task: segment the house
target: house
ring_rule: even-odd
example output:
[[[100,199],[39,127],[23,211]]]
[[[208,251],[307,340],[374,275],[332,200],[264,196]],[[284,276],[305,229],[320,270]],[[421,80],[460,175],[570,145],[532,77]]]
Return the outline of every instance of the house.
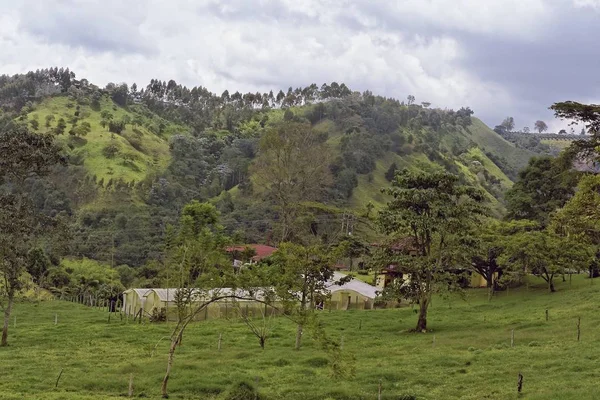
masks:
[[[133,288],[127,290],[123,292],[123,303],[121,311],[127,315],[135,315],[139,310],[144,308],[145,298],[144,296],[153,289],[143,288]]]
[[[338,272],[334,272],[333,278],[328,281],[326,285],[330,295],[329,304],[330,309],[346,310],[351,309],[370,309],[374,308],[375,299],[378,294],[378,288],[357,279],[353,279],[339,286],[338,282],[348,276]]]
[[[277,248],[271,246],[259,244],[248,244],[248,245],[228,247],[226,251],[234,256],[234,260],[239,260],[245,251],[249,249],[254,250],[255,255],[251,257],[250,262],[258,262],[267,257],[271,256],[277,249]]]

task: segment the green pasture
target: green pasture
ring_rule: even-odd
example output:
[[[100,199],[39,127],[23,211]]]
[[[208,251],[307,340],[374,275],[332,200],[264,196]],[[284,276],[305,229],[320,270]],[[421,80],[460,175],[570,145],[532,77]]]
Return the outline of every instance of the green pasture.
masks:
[[[274,319],[272,334],[264,351],[245,325],[237,320],[211,320],[190,326],[177,352],[169,386],[172,399],[227,399],[230,389],[241,382],[247,382],[258,388],[261,399],[322,400],[377,399],[380,382],[383,399],[596,399],[600,391],[598,361],[600,357],[600,284],[580,275],[564,281],[557,279],[557,293],[549,294],[542,282],[532,279],[528,286],[499,293],[488,303],[486,289],[469,290],[464,297],[435,298],[429,316],[429,334],[410,333],[417,318],[411,307],[381,310],[322,312],[320,318],[329,337],[343,343],[343,351],[355,358],[355,377],[340,379],[332,377],[328,357],[306,331],[301,351],[294,351],[295,324],[284,318]],[[134,323],[113,313],[109,324],[107,311],[62,301],[18,303],[10,326],[9,347],[0,349],[0,399],[107,399],[127,397],[130,375],[134,380],[134,397],[160,399],[160,383],[165,372],[171,324]],[[520,372],[524,375],[523,393],[517,395],[517,377]],[[577,341],[577,318],[581,318],[581,340]],[[222,334],[222,350],[217,349],[218,336]],[[511,348],[511,333],[514,329],[514,344]],[[62,369],[62,375],[56,388],[57,378]]]

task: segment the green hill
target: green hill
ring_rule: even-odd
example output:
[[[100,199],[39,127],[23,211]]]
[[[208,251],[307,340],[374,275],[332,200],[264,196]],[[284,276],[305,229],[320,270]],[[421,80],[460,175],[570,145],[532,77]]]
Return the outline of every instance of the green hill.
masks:
[[[176,224],[180,209],[192,199],[211,201],[219,208],[225,230],[243,242],[276,242],[278,225],[277,208],[251,169],[261,155],[261,137],[276,124],[291,121],[303,124],[325,148],[322,156],[328,160],[328,175],[318,196],[302,199],[304,217],[299,221],[301,234],[329,241],[338,236],[346,214],[352,214],[367,238],[373,231],[369,212],[382,208],[388,200],[381,190],[389,185],[395,171],[405,168],[416,170],[446,170],[459,176],[462,181],[484,191],[491,207],[499,217],[504,212],[503,195],[533,153],[516,147],[488,128],[467,107],[456,111],[430,108],[370,94],[352,92],[344,84],[315,85],[279,93],[225,93],[216,95],[201,87],[188,88],[175,83],[153,80],[143,89],[111,84],[101,89],[65,70],[50,69],[0,79],[0,106],[17,121],[35,130],[55,132],[69,159],[67,168],[57,168],[51,177],[52,185],[37,193],[36,201],[49,213],[69,215],[76,236],[74,254],[102,261],[139,266],[160,256],[167,226]]]

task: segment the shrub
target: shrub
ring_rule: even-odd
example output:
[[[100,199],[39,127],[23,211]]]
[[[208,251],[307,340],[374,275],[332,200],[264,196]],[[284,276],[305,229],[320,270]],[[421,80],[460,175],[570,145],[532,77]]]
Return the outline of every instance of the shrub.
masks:
[[[120,151],[120,150],[119,146],[115,143],[111,143],[109,144],[103,148],[102,152],[105,157],[111,159],[109,158],[114,158]]]
[[[241,382],[234,385],[231,389],[227,391],[224,397],[224,400],[252,400],[261,399],[256,390],[252,385],[246,382]]]

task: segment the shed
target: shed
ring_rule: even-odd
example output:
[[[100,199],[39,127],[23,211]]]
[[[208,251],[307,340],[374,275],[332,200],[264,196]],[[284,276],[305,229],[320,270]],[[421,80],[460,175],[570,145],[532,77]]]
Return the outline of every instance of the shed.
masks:
[[[353,279],[345,284],[339,285],[335,283],[348,276],[338,272],[334,272],[333,279],[327,282],[327,288],[331,294],[330,303],[330,307],[334,309],[373,309],[376,296],[378,295],[378,288],[356,279]]]
[[[122,311],[127,315],[133,315],[137,313],[140,308],[144,308],[145,298],[144,296],[153,289],[145,288],[132,288],[123,292],[123,300]]]

